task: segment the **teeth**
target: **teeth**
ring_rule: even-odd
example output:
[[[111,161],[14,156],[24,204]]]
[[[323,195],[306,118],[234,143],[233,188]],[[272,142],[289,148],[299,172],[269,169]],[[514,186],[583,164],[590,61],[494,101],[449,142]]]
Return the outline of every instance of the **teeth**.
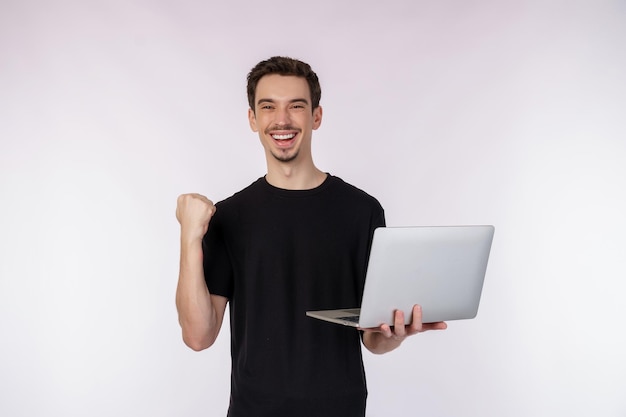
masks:
[[[286,134],[282,135],[272,135],[273,138],[277,140],[285,140],[293,138],[296,135],[294,134]]]

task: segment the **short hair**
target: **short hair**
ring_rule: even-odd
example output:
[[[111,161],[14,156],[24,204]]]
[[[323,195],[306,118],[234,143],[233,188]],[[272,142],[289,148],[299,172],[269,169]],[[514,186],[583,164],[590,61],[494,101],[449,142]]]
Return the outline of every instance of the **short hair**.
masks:
[[[247,79],[247,91],[249,106],[254,112],[255,108],[255,98],[256,88],[259,81],[264,75],[277,74],[284,76],[295,76],[304,78],[308,82],[312,104],[312,109],[319,107],[321,96],[321,88],[318,77],[308,64],[299,60],[287,57],[275,56],[260,62],[249,72]]]

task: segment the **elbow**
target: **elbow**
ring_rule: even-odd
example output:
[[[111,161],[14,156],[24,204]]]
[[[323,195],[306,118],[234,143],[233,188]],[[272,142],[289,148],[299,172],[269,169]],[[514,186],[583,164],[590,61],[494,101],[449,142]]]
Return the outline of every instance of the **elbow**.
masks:
[[[183,340],[184,344],[194,351],[198,352],[210,348],[214,344],[215,338],[211,338],[207,336],[201,337],[189,335],[183,333]]]
[[[199,352],[203,350],[207,349],[212,345],[199,343],[193,342],[189,342],[185,341],[185,344],[191,349],[196,352]]]

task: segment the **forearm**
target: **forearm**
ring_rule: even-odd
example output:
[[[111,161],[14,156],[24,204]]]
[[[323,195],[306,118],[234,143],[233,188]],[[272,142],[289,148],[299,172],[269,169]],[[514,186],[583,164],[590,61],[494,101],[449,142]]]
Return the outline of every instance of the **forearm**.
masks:
[[[176,304],[184,341],[191,349],[200,350],[210,347],[216,339],[219,328],[218,315],[215,310],[212,300],[204,279],[202,245],[201,240],[186,241],[181,237],[180,267],[178,285],[176,295]]]

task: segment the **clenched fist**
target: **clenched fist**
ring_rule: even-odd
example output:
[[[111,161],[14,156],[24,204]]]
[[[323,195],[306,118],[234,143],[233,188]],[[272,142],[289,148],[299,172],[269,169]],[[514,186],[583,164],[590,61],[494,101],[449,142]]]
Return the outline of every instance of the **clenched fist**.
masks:
[[[193,193],[189,194],[183,194],[179,196],[177,200],[176,217],[181,226],[181,236],[186,239],[192,240],[197,239],[202,239],[208,229],[208,224],[216,209],[212,201],[200,194]]]

